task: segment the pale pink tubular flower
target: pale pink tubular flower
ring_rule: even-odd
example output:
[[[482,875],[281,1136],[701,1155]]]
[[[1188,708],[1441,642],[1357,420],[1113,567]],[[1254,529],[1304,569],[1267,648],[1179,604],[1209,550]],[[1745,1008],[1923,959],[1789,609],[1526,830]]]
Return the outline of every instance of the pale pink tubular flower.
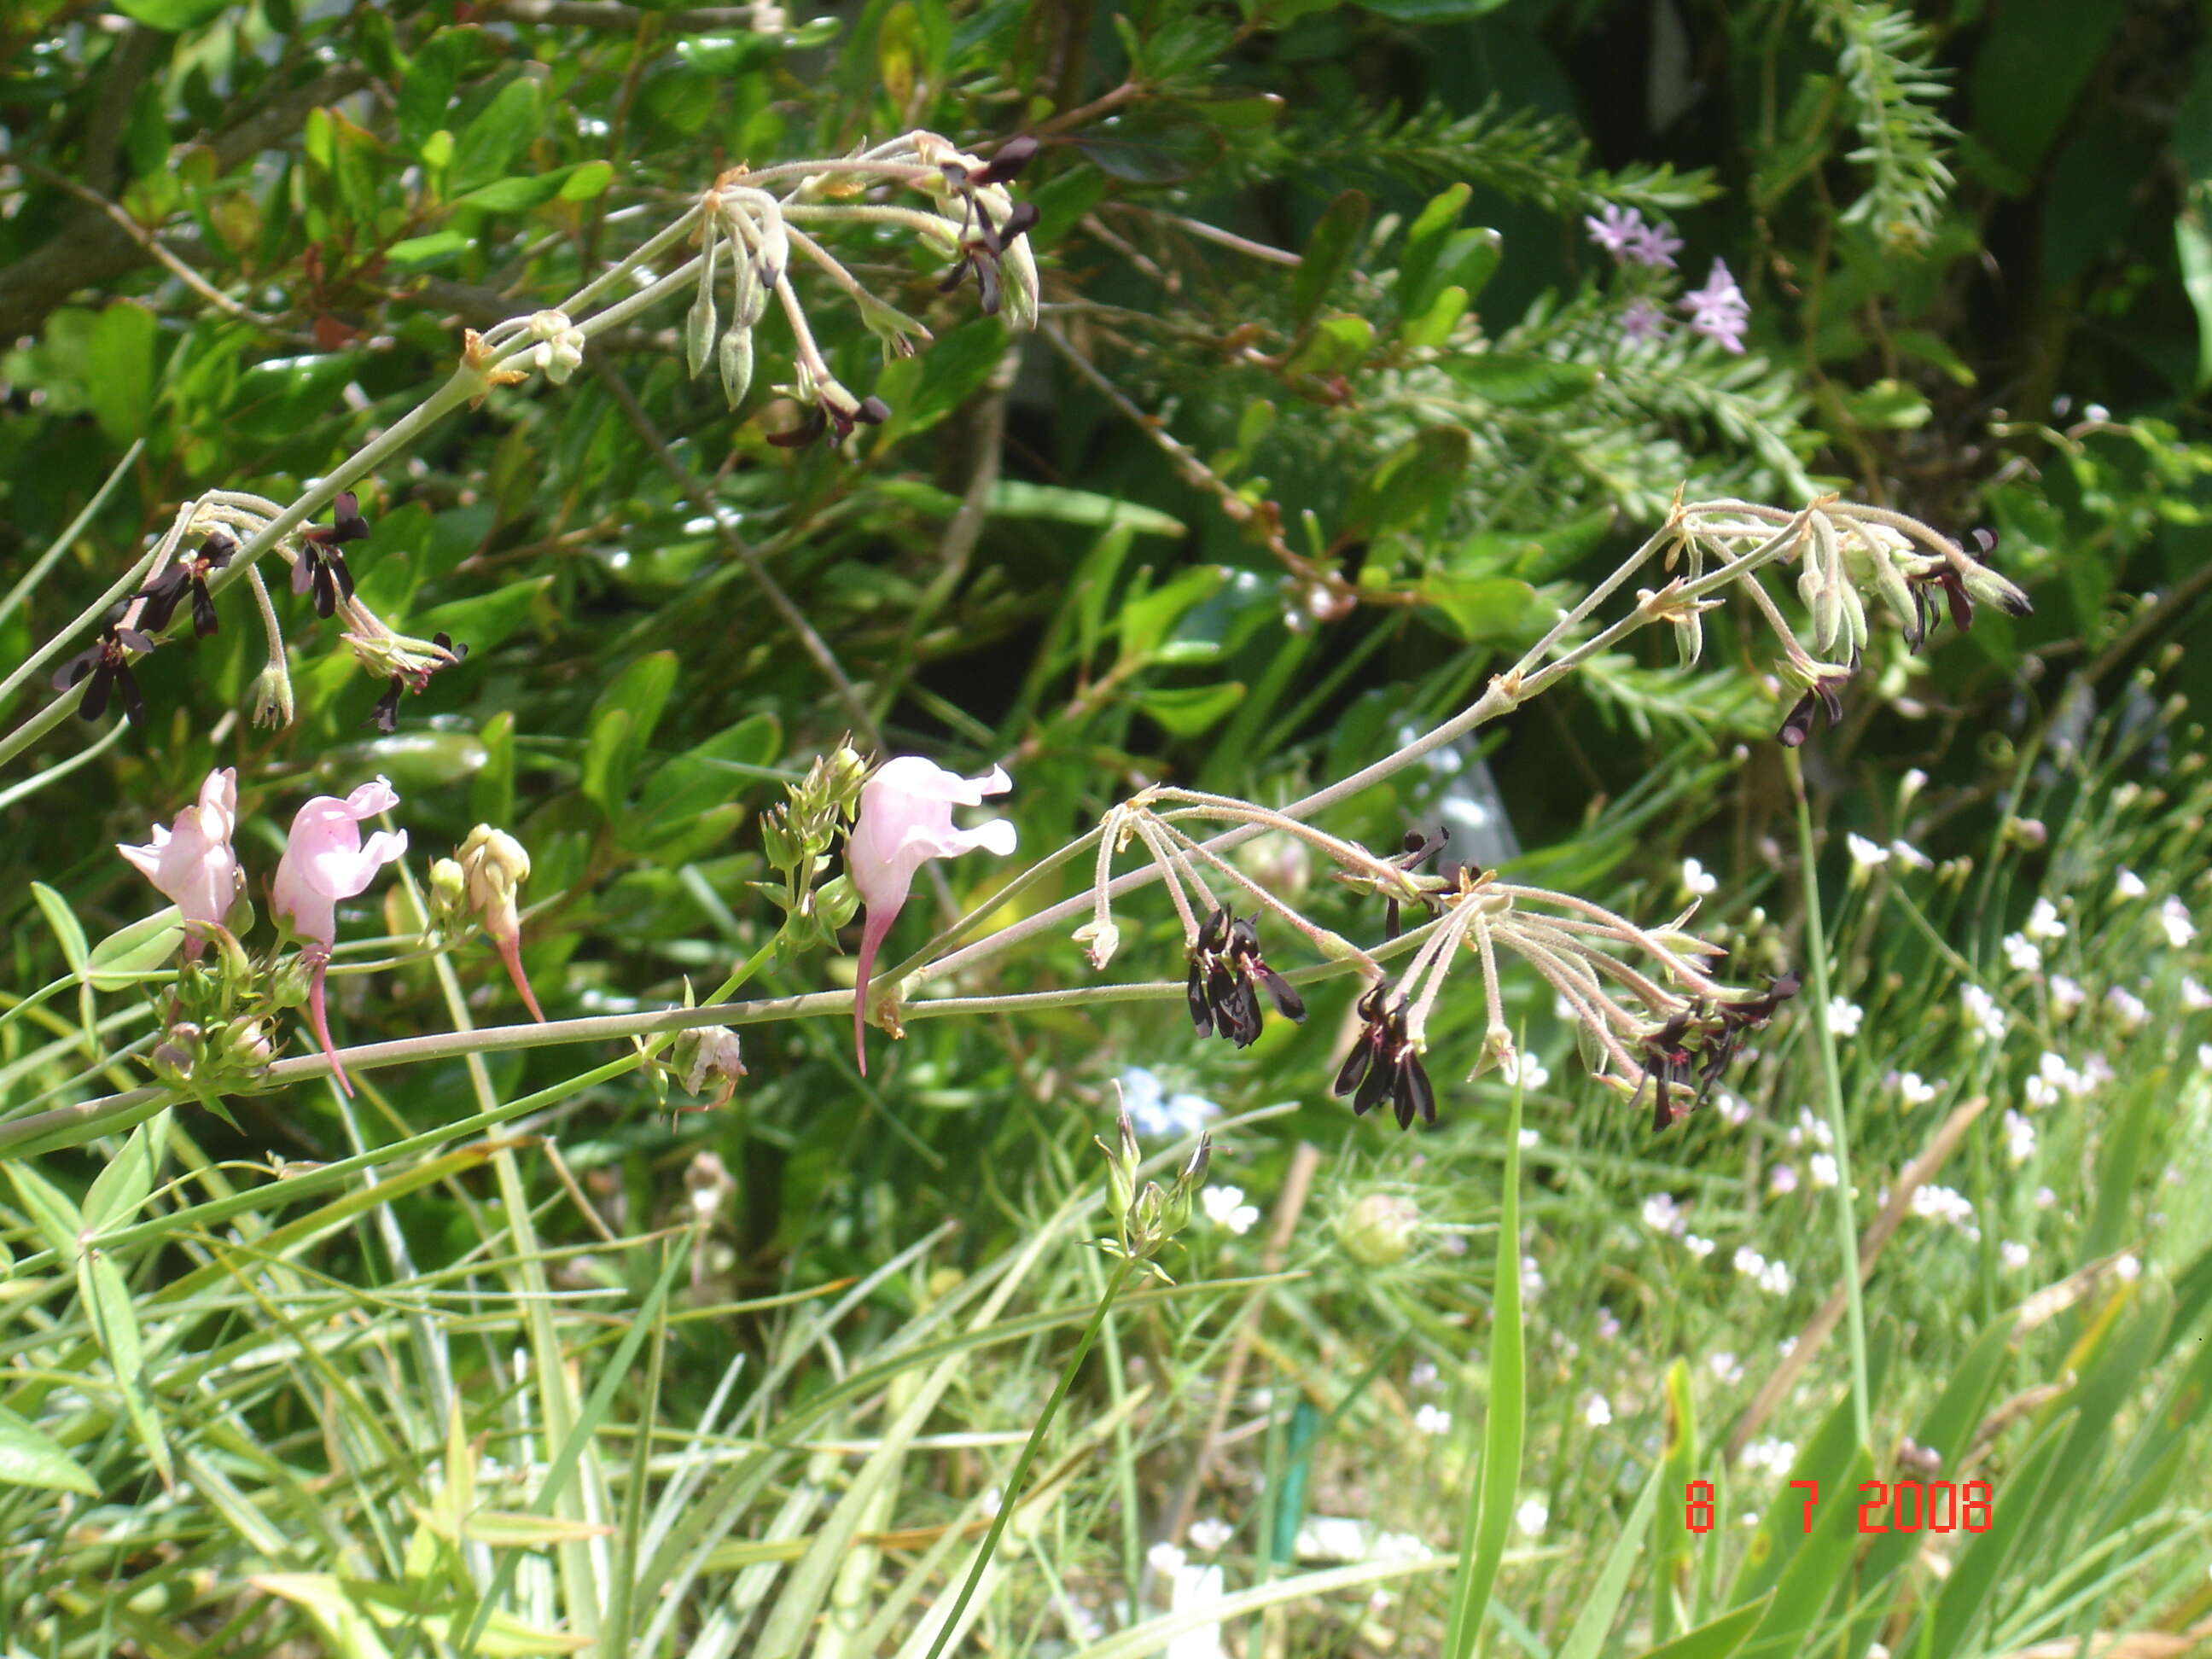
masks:
[[[985,797],[1006,793],[1012,783],[1001,767],[980,779],[964,779],[920,757],[899,757],[884,763],[862,789],[858,816],[847,838],[847,872],[866,908],[857,969],[854,1009],[855,1048],[860,1073],[866,1075],[865,1031],[870,981],[878,951],[902,907],[919,866],[932,858],[955,856],[980,848],[1004,857],[1016,848],[1016,826],[997,818],[969,831],[954,827],[951,815],[954,805],[979,805]]]
[[[139,848],[118,843],[118,851],[178,907],[184,922],[222,925],[241,887],[240,866],[230,843],[236,822],[236,769],[226,768],[212,771],[203,783],[197,805],[180,812],[171,828],[152,827],[150,844]],[[187,935],[187,956],[198,956],[205,940],[196,933]]]
[[[362,842],[359,823],[396,807],[399,799],[386,780],[380,776],[343,799],[325,796],[311,799],[297,812],[272,887],[272,908],[305,943],[302,956],[312,975],[308,1008],[312,1025],[343,1091],[352,1092],[328,1032],[324,999],[325,975],[336,933],[336,902],[364,892],[381,866],[403,856],[407,848],[406,832],[376,831]]]

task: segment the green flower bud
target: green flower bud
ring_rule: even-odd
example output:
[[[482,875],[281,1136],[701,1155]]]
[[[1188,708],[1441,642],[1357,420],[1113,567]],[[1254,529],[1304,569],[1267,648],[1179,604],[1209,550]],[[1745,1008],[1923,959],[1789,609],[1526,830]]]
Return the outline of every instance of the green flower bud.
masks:
[[[1372,1192],[1361,1198],[1340,1217],[1335,1226],[1340,1243],[1358,1264],[1371,1268],[1389,1267],[1404,1261],[1412,1251],[1424,1228],[1420,1210],[1412,1199],[1391,1193]]]

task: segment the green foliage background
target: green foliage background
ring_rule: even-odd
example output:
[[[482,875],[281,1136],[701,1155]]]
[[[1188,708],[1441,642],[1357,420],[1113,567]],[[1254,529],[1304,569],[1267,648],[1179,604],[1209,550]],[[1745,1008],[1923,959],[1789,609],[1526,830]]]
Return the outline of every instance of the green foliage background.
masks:
[[[2205,1040],[2189,985],[2212,974],[2144,919],[2168,896],[2205,910],[2212,53],[2201,5],[2117,0],[876,1],[778,21],[648,3],[0,7],[0,568],[10,586],[143,446],[51,571],[0,608],[10,665],[80,612],[185,498],[212,488],[292,500],[450,371],[461,333],[551,302],[679,213],[723,168],[835,155],[917,125],[978,147],[1032,131],[1046,141],[1020,193],[1057,344],[980,313],[890,233],[827,238],[877,295],[936,337],[894,356],[813,272],[801,283],[825,355],[892,409],[842,450],[774,447],[791,343],[771,323],[758,386],[735,411],[684,370],[679,315],[650,312],[595,343],[567,386],[532,380],[450,419],[362,489],[364,596],[398,628],[467,642],[468,661],[369,726],[381,687],[280,596],[299,720],[251,726],[262,642],[244,596],[141,670],[154,717],[65,776],[29,786],[99,734],[72,721],[2,777],[9,1006],[79,966],[55,908],[96,941],[149,913],[149,895],[111,849],[168,820],[213,766],[239,769],[241,843],[260,873],[298,802],[388,775],[421,866],[485,820],[513,830],[534,861],[526,960],[555,1018],[682,1001],[771,939],[758,820],[848,732],[969,772],[1003,761],[1025,852],[1072,839],[1146,780],[1279,802],[1354,770],[1462,707],[1662,520],[1678,489],[1790,506],[1833,490],[1996,538],[1994,562],[2035,599],[1914,657],[1892,635],[1805,760],[1823,862],[1799,859],[1765,644],[1716,617],[1692,670],[1638,641],[1474,744],[1333,813],[1329,827],[1383,850],[1449,819],[1472,855],[1656,922],[1679,907],[1683,859],[1749,974],[1803,959],[1803,900],[1825,886],[1863,1216],[1948,1114],[1985,1095],[1946,1179],[1973,1200],[1972,1240],[1912,1219],[1866,1292],[1885,1370],[1869,1467],[1887,1479],[1900,1436],[1956,1456],[1987,1429],[2000,1511],[2021,1518],[1942,1573],[1880,1543],[1675,1527],[1670,1490],[1610,1650],[1638,1651],[1768,1589],[1747,1651],[2002,1652],[2032,1639],[2204,1619]],[[1461,1085],[1480,1039],[1480,998],[1455,981],[1431,1031],[1447,1122],[1400,1142],[1325,1095],[1352,994],[1329,988],[1302,1030],[1278,1024],[1247,1054],[1188,1041],[1158,1001],[1058,1007],[1021,1018],[917,1021],[861,1079],[836,1019],[749,1029],[745,1078],[726,1110],[672,1115],[665,1086],[635,1070],[562,1095],[504,1150],[424,1137],[482,1109],[558,1091],[609,1049],[526,1048],[378,1074],[349,1109],[326,1088],[231,1102],[234,1127],[191,1105],[137,1141],[9,1161],[0,1283],[0,1600],[24,1651],[554,1650],[543,1634],[652,1632],[638,1651],[926,1652],[933,1606],[1100,1286],[1091,1139],[1137,1064],[1237,1115],[1215,1179],[1297,1222],[1276,1244],[1200,1228],[1181,1285],[1124,1305],[1047,1455],[1062,1480],[980,1600],[992,1653],[1152,1650],[1086,1644],[1165,1608],[1143,1553],[1194,1504],[1238,1525],[1229,1588],[1292,1583],[1301,1513],[1352,1513],[1449,1551],[1492,1405],[1490,1237],[1510,1154],[1525,1158],[1530,1450],[1553,1529],[1507,1557],[1498,1626],[1532,1653],[1577,1648],[1620,1522],[1655,1467],[1718,1477],[1724,1426],[1840,1279],[1811,1193],[1772,1191],[1819,1096],[1808,1023],[1779,1028],[1741,1083],[1747,1127],[1704,1115],[1669,1137],[1585,1083],[1547,994],[1510,988],[1549,1080],[1519,1108],[1540,1139],[1524,1155],[1496,1079]],[[0,1029],[0,1115],[20,1117],[143,1082],[145,994],[85,988]],[[1643,289],[1587,240],[1583,216],[1630,204],[1676,227],[1686,287],[1723,258],[1752,307],[1739,357],[1677,328],[1626,343],[1623,308]],[[1449,1574],[1414,1577],[1385,1610],[1360,1585],[1230,1626],[1244,1651],[1438,1651]],[[343,982],[342,1042],[450,1029],[447,992],[422,962]],[[1852,1465],[1837,1348],[1778,1407],[1775,1431],[1838,1493]],[[2012,1165],[2001,1122],[2050,1050],[2117,1077],[2039,1118],[2039,1150]],[[1363,1265],[1331,1224],[1376,1190],[1419,1205],[1428,1231],[1410,1260]],[[1379,917],[1293,860],[1264,873],[1330,927],[1371,938]],[[2003,941],[2048,896],[2069,927],[2045,969],[2008,984]],[[1139,903],[1116,971],[1180,978],[1181,933]],[[1075,947],[1044,941],[974,990],[1090,982]],[[918,913],[986,899],[1004,872],[979,859],[923,889],[894,949],[928,929]],[[828,947],[786,950],[747,994],[850,981]],[[520,1018],[480,946],[456,962],[477,1024]],[[1425,1358],[1458,1425],[1406,1466]],[[2014,1020],[1977,1047],[1957,1013],[1966,977],[1998,988]],[[1639,1220],[1652,1194],[1692,1202],[1709,1261]],[[569,1531],[465,1518],[470,1462],[496,1513],[538,1498]],[[392,884],[351,913],[349,933],[421,930]],[[1729,1276],[1739,1246],[1796,1269],[1779,1300]],[[732,1184],[705,1227],[684,1178],[711,1152]],[[1777,1472],[1735,1477],[1738,1513],[1794,1503]],[[287,1186],[375,1148],[383,1180]],[[1318,1186],[1281,1210],[1296,1147],[1322,1149]],[[1844,836],[1942,861],[1856,865]],[[821,649],[795,634],[756,571],[791,598]],[[2088,988],[2079,1015],[2053,1007],[2051,976]]]

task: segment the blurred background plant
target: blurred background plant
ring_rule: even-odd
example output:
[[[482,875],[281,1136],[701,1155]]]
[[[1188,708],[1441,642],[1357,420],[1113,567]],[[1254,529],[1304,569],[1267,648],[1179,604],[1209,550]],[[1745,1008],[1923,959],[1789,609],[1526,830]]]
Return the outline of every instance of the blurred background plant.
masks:
[[[1519,716],[1334,808],[1326,827],[1384,852],[1442,824],[1456,856],[1655,921],[1695,896],[1744,977],[1805,963],[1806,895],[1820,896],[1830,1000],[1765,1032],[1708,1109],[1664,1137],[1583,1081],[1547,987],[1510,984],[1519,1063],[1465,1085],[1486,1016],[1465,975],[1431,1020],[1440,1127],[1402,1141],[1328,1098],[1358,988],[1333,981],[1245,1050],[1188,1042],[1179,1006],[1151,1001],[915,1024],[863,1081],[835,1019],[775,1024],[681,1069],[708,1113],[626,1050],[520,1049],[234,1101],[8,1167],[0,1191],[0,1626],[24,1652],[1023,1653],[1432,1652],[1483,1631],[1492,1650],[2008,1654],[2101,1632],[2175,1641],[2212,1615],[2204,1493],[2212,1060],[2203,733],[2212,326],[2212,61],[2182,0],[1270,0],[1132,7],[876,0],[827,15],[530,0],[464,6],[28,1],[0,13],[1,659],[26,660],[206,489],[292,501],[444,379],[469,328],[556,304],[687,209],[718,174],[931,130],[976,153],[1027,132],[1042,316],[1017,334],[902,225],[823,235],[877,301],[809,312],[826,366],[889,413],[836,447],[783,448],[802,411],[758,374],[735,409],[659,311],[595,337],[565,386],[501,386],[359,488],[369,534],[345,549],[364,601],[404,635],[471,647],[377,731],[378,681],[292,603],[291,724],[252,725],[264,642],[234,589],[217,634],[141,664],[148,729],[65,727],[0,776],[11,851],[0,1124],[144,1081],[143,883],[113,854],[235,765],[241,855],[266,870],[299,800],[390,776],[422,868],[489,823],[527,848],[523,965],[552,1018],[670,1006],[744,964],[762,995],[834,981],[829,915],[788,929],[764,816],[839,742],[1011,773],[1024,847],[1055,847],[1152,781],[1279,803],[1347,774],[1454,713],[1662,521],[1676,491],[1796,504],[1826,489],[1995,540],[2036,612],[1872,647],[1843,722],[1802,752],[1817,866],[1804,867],[1764,647],[1724,612],[1686,675],[1655,629]],[[1211,1129],[1214,1162],[1163,1285],[1121,1293],[1022,1489],[1004,1488],[1107,1282],[1094,1152],[1118,1083],[1160,1179]],[[331,981],[347,1042],[523,1018],[489,946]],[[1857,1536],[1859,1480],[1988,1480],[1997,1522],[1986,1534]],[[1831,1231],[1841,1150],[1869,1231],[1861,1449]],[[1236,856],[1324,926],[1371,939],[1376,911],[1273,840]],[[1121,969],[1179,979],[1182,928],[1157,894],[1118,910]],[[407,956],[429,917],[411,879],[349,915],[355,953]],[[1059,936],[961,989],[1049,990],[1091,979]],[[913,902],[949,921],[1012,873],[963,860]],[[1715,1531],[1684,1530],[1681,1487],[1716,1485]],[[1836,1066],[1850,1144],[1833,1146],[1821,1064]],[[767,316],[761,362],[790,362],[789,320]],[[945,1626],[1007,1501],[959,1631]],[[1008,910],[1079,893],[1078,866]]]

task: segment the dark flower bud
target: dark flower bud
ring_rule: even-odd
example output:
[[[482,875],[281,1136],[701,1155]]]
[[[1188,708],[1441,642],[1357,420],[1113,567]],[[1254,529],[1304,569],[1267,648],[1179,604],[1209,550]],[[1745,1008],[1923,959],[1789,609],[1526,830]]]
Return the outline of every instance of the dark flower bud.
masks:
[[[1002,185],[1018,178],[1041,149],[1040,141],[1032,135],[1019,135],[1001,143],[984,167],[971,175],[975,182],[984,185]]]

